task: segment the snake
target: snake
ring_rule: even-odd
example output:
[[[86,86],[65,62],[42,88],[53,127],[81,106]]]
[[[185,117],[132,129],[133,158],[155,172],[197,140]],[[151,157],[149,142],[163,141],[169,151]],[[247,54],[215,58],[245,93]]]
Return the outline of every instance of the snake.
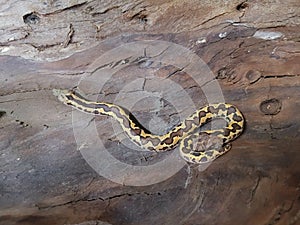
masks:
[[[199,109],[171,129],[166,133],[162,135],[154,134],[142,126],[129,110],[121,106],[112,103],[91,101],[84,97],[79,90],[71,89],[53,89],[53,94],[63,103],[85,113],[96,115],[105,115],[114,118],[119,124],[130,140],[140,147],[151,151],[162,152],[174,149],[178,146],[181,157],[189,163],[200,164],[211,162],[231,149],[231,141],[240,136],[243,131],[245,120],[240,110],[234,105],[226,103],[221,103],[209,104]],[[200,128],[214,119],[223,119],[227,123],[223,128],[218,129],[199,131]],[[219,140],[219,144],[214,144],[206,149],[199,149],[199,142],[203,141],[203,135],[212,136]]]

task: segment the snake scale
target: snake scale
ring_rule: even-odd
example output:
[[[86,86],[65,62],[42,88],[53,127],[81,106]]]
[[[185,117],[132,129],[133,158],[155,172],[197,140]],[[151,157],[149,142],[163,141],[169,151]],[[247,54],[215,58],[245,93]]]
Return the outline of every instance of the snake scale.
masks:
[[[131,140],[139,146],[148,150],[160,152],[170,150],[179,145],[180,154],[187,162],[199,164],[210,162],[229,151],[231,146],[229,142],[237,138],[242,133],[244,126],[244,118],[241,112],[233,105],[225,103],[211,104],[207,105],[196,111],[164,135],[157,135],[153,134],[144,128],[140,124],[127,109],[111,103],[90,101],[79,94],[78,91],[70,90],[54,89],[53,94],[63,103],[71,106],[79,110],[90,114],[111,116],[118,121],[124,131]],[[218,138],[221,142],[220,149],[212,148],[201,150],[197,149],[197,144],[195,144],[195,140],[200,139],[203,134],[211,135]],[[221,129],[198,131],[201,126],[217,118],[225,119],[227,125]]]

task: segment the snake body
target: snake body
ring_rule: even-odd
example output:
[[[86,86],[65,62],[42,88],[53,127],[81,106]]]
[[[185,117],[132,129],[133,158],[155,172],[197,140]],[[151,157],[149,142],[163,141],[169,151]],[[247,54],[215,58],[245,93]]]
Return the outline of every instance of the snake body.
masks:
[[[128,110],[120,106],[111,103],[90,101],[82,96],[77,92],[73,90],[68,90],[54,89],[53,94],[63,103],[71,106],[79,110],[90,114],[99,115],[105,115],[110,116],[117,120],[126,134],[132,141],[141,147],[149,150],[158,152],[171,150],[172,149],[179,145],[181,156],[188,162],[200,164],[210,162],[230,150],[230,146],[229,142],[235,139],[242,133],[244,126],[244,119],[242,113],[233,105],[225,103],[211,104],[203,107],[195,112],[164,135],[157,135],[153,134],[141,126]],[[201,134],[213,135],[214,136],[221,140],[221,150],[216,148],[208,149],[201,151],[197,150],[194,140],[201,138]],[[198,132],[196,132],[201,126],[216,118],[220,118],[225,120],[227,124],[223,129],[209,130]]]

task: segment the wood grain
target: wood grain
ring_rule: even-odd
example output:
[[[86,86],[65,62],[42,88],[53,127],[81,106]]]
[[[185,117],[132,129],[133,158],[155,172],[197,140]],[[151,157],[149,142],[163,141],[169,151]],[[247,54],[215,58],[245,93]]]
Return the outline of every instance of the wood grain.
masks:
[[[7,1],[1,5],[0,64],[0,224],[165,224],[199,225],[204,224],[231,224],[297,225],[300,220],[300,156],[299,152],[300,146],[300,86],[299,1],[290,0],[283,3],[266,1],[135,1],[43,1]],[[218,82],[226,101],[235,105],[242,111],[246,119],[246,128],[242,136],[234,142],[232,150],[203,171],[186,166],[173,176],[159,183],[147,186],[133,186],[117,184],[101,176],[93,170],[80,153],[73,132],[74,127],[89,126],[72,121],[72,109],[61,104],[52,94],[52,88],[73,88],[97,65],[97,58],[111,50],[140,40],[154,40],[175,43],[198,55],[209,67],[214,77],[207,83]],[[206,94],[215,94],[214,88],[207,93],[184,69],[152,62],[151,58],[131,63],[111,76],[98,93],[91,90],[91,84],[82,82],[81,87],[88,96],[111,102],[123,96],[123,102],[130,102],[147,91],[150,98],[138,101],[130,109],[141,123],[154,132],[162,133],[176,125],[181,119],[180,115],[188,115],[192,110],[181,93],[187,93],[196,108],[207,104]],[[116,134],[114,122],[106,117],[97,117],[95,121],[98,134],[105,146],[116,159],[130,164],[148,166],[159,162],[171,154],[135,151],[119,143],[123,134]],[[164,97],[178,103],[180,111]],[[182,92],[176,90],[175,86],[181,87]],[[112,60],[112,65],[120,62]],[[199,77],[206,76],[199,72]]]

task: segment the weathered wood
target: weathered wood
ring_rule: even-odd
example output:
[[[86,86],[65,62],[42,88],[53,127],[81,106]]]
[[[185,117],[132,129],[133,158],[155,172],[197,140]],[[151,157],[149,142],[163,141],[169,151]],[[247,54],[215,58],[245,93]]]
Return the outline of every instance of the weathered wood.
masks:
[[[271,225],[298,224],[300,220],[300,168],[299,139],[300,123],[300,86],[299,1],[288,0],[284,3],[263,1],[163,1],[129,1],[48,1],[6,2],[1,5],[1,21],[0,122],[0,172],[0,224],[212,224],[267,224]],[[206,83],[219,82],[226,101],[236,105],[244,113],[247,124],[244,134],[234,142],[232,150],[203,171],[186,166],[173,176],[159,183],[147,186],[129,186],[130,181],[124,178],[124,185],[115,183],[101,176],[93,170],[80,153],[73,132],[74,127],[91,126],[72,120],[72,109],[61,104],[52,94],[52,88],[72,88],[85,78],[86,72],[102,64],[96,61],[103,54],[113,49],[140,40],[155,40],[176,43],[197,54],[209,67],[215,76]],[[178,123],[181,115],[187,115],[193,111],[179,92],[175,92],[168,83],[157,83],[157,78],[179,85],[190,97],[197,109],[207,103],[205,94],[213,94],[215,89],[203,90],[186,70],[163,64],[150,64],[151,57],[143,61],[129,63],[113,75],[100,91],[99,99],[110,102],[117,101],[121,90],[127,103],[144,92],[157,93],[147,100],[137,101],[131,109],[140,122],[153,132],[162,133]],[[170,156],[170,152],[160,154],[136,151],[118,143],[123,136],[117,134],[114,122],[104,117],[96,117],[97,133],[111,154],[120,161],[135,165],[151,166]],[[93,85],[82,82],[80,86],[91,99],[97,95],[89,86]],[[182,110],[175,109],[173,103],[164,101],[166,97],[178,102]],[[142,82],[131,85],[138,79]],[[149,173],[144,176],[158,175]],[[200,77],[206,75],[199,72]]]

